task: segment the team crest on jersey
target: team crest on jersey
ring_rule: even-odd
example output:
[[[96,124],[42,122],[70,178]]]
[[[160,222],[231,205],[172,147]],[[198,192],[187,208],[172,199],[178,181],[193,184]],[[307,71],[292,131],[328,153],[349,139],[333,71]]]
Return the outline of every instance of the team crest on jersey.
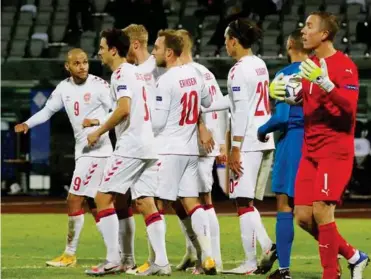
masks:
[[[91,93],[87,92],[89,93],[85,93],[84,96],[84,100],[87,104],[90,100],[91,98]]]

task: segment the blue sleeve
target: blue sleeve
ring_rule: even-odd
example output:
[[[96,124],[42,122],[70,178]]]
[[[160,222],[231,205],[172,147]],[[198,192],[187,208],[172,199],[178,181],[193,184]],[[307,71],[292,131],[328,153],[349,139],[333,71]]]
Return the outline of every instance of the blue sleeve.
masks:
[[[276,105],[276,110],[272,117],[270,118],[268,122],[267,122],[258,129],[258,133],[261,134],[267,134],[273,132],[282,128],[287,124],[289,117],[290,107],[291,106],[284,102],[278,102]]]

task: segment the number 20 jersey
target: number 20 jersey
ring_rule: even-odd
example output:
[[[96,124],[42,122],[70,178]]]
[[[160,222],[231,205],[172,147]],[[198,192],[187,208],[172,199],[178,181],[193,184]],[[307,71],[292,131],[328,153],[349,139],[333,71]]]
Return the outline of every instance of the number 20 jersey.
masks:
[[[248,110],[248,119],[245,131],[243,143],[241,147],[241,151],[254,151],[274,149],[274,143],[273,134],[269,134],[269,139],[266,143],[260,142],[257,138],[257,131],[259,127],[267,122],[271,116],[269,100],[269,74],[265,62],[257,56],[254,55],[250,56],[243,56],[230,70],[228,76],[228,91],[231,102],[231,134],[234,135],[233,130],[236,124],[235,113],[236,111],[235,102],[242,101],[247,101],[248,105],[245,109]]]
[[[201,104],[201,100],[209,95],[209,93],[205,86],[201,73],[192,66],[188,65],[179,66],[171,68],[158,79],[156,87],[156,110],[165,110],[169,111],[166,125],[156,138],[160,154],[195,155],[199,155],[198,141],[197,136],[197,123],[200,112]]]

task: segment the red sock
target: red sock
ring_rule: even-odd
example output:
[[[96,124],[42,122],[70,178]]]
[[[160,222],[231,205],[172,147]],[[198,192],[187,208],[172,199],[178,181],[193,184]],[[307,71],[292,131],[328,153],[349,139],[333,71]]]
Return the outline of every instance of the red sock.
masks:
[[[339,254],[341,254],[344,258],[348,260],[353,257],[356,252],[356,249],[349,244],[340,234],[338,231],[338,238],[339,250]]]
[[[323,275],[322,279],[338,279],[337,264],[337,257],[339,249],[338,238],[337,236],[338,234],[335,222],[319,226],[319,250],[321,262],[323,269]]]

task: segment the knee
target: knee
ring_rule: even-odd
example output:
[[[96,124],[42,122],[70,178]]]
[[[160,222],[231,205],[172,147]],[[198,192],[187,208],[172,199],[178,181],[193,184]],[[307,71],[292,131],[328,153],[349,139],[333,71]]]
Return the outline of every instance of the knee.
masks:
[[[313,216],[307,212],[302,212],[298,210],[295,210],[295,218],[296,222],[299,226],[305,230],[307,230],[311,228],[313,220]]]

